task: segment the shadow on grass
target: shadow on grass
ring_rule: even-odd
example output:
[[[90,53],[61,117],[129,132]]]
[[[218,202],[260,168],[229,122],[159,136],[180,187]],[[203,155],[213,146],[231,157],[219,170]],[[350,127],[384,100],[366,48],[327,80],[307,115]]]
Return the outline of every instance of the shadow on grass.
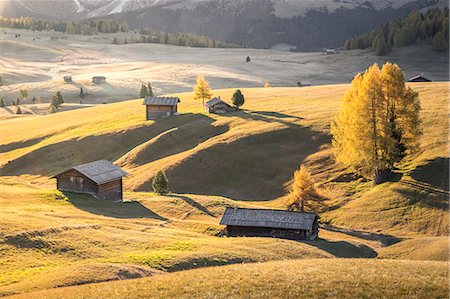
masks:
[[[447,157],[439,157],[432,160],[428,160],[425,164],[417,167],[409,173],[411,177],[418,182],[416,186],[420,187],[420,183],[424,183],[422,187],[426,188],[425,183],[433,187],[441,189],[448,192],[449,190],[449,163],[450,159]]]
[[[344,234],[366,240],[375,241],[379,242],[385,246],[389,246],[399,242],[403,239],[401,239],[391,235],[385,234],[381,234],[369,232],[354,230],[350,230],[338,228],[331,226],[327,225],[323,227],[328,231],[338,232]]]
[[[182,195],[170,194],[169,197],[177,198],[182,200],[193,207],[205,214],[210,216],[214,217],[216,216],[212,213],[205,207],[199,203],[192,199],[186,196]]]
[[[305,243],[334,255],[335,257],[344,258],[374,258],[377,256],[377,252],[370,247],[363,244],[355,245],[345,241],[330,241],[323,239],[319,239],[315,241],[304,241]]]
[[[125,201],[121,203],[97,199],[87,194],[83,194],[68,192],[63,192],[64,194],[75,207],[79,209],[93,214],[116,218],[120,218],[124,219],[131,218],[146,218],[164,221],[168,220],[167,219],[155,213],[137,201]]]

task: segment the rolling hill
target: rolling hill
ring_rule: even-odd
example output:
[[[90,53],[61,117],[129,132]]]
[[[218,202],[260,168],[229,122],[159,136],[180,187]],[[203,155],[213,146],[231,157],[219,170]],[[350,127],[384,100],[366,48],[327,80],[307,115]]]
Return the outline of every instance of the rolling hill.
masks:
[[[220,281],[223,297],[238,295],[252,288],[255,296],[339,296],[352,285],[350,297],[366,293],[377,297],[381,288],[389,289],[390,295],[398,297],[422,296],[425,292],[434,297],[445,296],[448,292],[443,281],[447,279],[448,237],[448,116],[444,108],[448,105],[448,82],[410,84],[421,95],[423,130],[420,154],[400,165],[394,181],[374,187],[367,181],[351,174],[335,163],[330,147],[329,124],[348,85],[331,85],[297,88],[242,88],[246,101],[243,110],[224,115],[205,114],[199,101],[194,100],[191,93],[176,94],[181,98],[180,115],[154,121],[146,121],[141,99],[43,115],[19,115],[1,120],[0,145],[0,259],[0,296],[37,291],[32,297],[69,297],[110,296],[111,292],[123,297],[127,294],[169,297],[184,288],[160,288],[161,285],[186,285],[185,280],[196,276],[191,288],[183,290],[192,297],[201,296],[198,292],[219,296],[214,290]],[[286,187],[299,164],[304,164],[311,170],[320,190],[329,197],[329,207],[321,212],[322,227],[319,241],[303,242],[262,238],[220,238],[215,235],[223,228],[218,224],[225,207],[282,208]],[[121,204],[99,201],[88,196],[56,191],[51,176],[75,164],[92,161],[98,159],[110,159],[131,174],[125,180],[125,202]],[[157,196],[150,192],[150,180],[158,169],[165,169],[173,192],[167,196]],[[228,101],[235,89],[214,90],[214,94]],[[292,279],[310,274],[305,279],[323,287],[313,288],[297,279],[291,292]],[[263,287],[270,281],[280,286],[269,291]],[[342,286],[330,293],[329,285]],[[223,264],[245,264],[222,268]],[[409,259],[404,262],[380,259]],[[243,283],[237,290],[235,279]],[[276,279],[268,273],[281,273]],[[205,276],[213,283],[205,285]],[[115,280],[125,281],[95,284]],[[360,258],[355,260],[335,258]]]

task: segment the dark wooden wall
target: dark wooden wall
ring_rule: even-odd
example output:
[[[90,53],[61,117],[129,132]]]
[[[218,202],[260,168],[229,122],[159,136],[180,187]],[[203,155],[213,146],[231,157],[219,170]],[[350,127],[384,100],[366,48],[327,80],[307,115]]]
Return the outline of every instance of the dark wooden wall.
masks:
[[[236,236],[259,237],[270,237],[290,239],[297,240],[304,240],[307,236],[307,231],[303,230],[282,229],[278,229],[261,227],[254,227],[232,226],[226,226],[226,234],[229,236]]]
[[[122,179],[119,179],[114,181],[99,185],[98,184],[98,188],[97,197],[101,199],[110,200],[115,201],[122,200],[123,196],[122,191]]]
[[[97,194],[97,184],[79,172],[75,170],[69,170],[57,176],[57,188],[58,190],[74,192],[80,192],[84,193]]]
[[[177,106],[156,105],[147,105],[146,108],[146,114],[147,120],[156,119],[170,115],[171,115],[177,112]]]

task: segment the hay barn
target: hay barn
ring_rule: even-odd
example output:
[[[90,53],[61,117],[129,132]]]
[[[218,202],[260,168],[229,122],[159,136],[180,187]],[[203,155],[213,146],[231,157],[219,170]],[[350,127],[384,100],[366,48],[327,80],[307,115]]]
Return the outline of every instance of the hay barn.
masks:
[[[178,112],[177,106],[180,101],[179,97],[146,97],[143,103],[146,107],[146,120],[152,120],[173,115]]]
[[[123,177],[127,175],[125,171],[106,160],[97,161],[75,166],[53,177],[57,179],[57,190],[81,193],[86,193],[100,199],[115,201],[122,201],[123,197],[123,186],[122,181]]]
[[[92,83],[99,84],[106,83],[106,77],[102,76],[95,76],[93,77],[92,78]]]
[[[226,225],[224,232],[227,236],[269,237],[299,240],[317,240],[319,228],[318,221],[318,215],[314,213],[305,213],[280,210],[252,209],[234,208],[227,208],[220,222],[221,225]]]
[[[408,78],[408,82],[432,82],[432,80],[428,78],[426,78],[423,74],[422,72],[422,74],[415,76],[409,79]]]
[[[211,113],[222,114],[234,111],[236,110],[231,106],[225,102],[220,99],[220,97],[216,97],[204,103],[205,110],[209,113]]]

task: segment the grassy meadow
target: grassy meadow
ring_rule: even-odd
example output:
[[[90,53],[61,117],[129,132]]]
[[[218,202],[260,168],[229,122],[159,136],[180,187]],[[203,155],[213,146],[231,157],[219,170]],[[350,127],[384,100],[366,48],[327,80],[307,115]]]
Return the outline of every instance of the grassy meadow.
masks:
[[[330,145],[329,124],[339,107],[341,97],[348,85],[330,85],[299,88],[242,88],[246,101],[242,110],[221,116],[206,114],[190,93],[175,94],[180,97],[179,115],[155,121],[145,121],[145,109],[140,99],[43,115],[23,115],[0,120],[0,158],[0,296],[23,293],[23,297],[44,298],[74,298],[211,297],[224,298],[245,296],[282,298],[291,297],[398,297],[403,298],[448,297],[448,151],[448,104],[449,82],[411,84],[421,94],[423,133],[420,153],[398,166],[395,180],[375,187],[370,182],[348,172],[334,161]],[[322,225],[319,241],[303,242],[265,238],[220,238],[215,235],[222,229],[218,222],[226,207],[260,207],[281,208],[293,173],[302,163],[311,171],[320,191],[328,197],[328,208],[320,212]],[[75,164],[108,158],[131,174],[125,178],[125,201],[121,204],[99,201],[84,195],[57,192],[51,177]],[[151,179],[160,168],[166,171],[172,193],[167,196],[157,196],[151,192]],[[214,95],[228,101],[235,89],[214,90]]]

